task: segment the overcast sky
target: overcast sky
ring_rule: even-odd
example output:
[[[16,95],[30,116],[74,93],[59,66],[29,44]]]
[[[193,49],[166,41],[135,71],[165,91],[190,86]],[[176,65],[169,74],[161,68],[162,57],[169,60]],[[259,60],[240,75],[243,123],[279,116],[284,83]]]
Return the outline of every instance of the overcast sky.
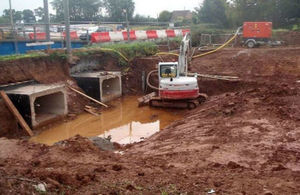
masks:
[[[203,1],[204,0],[134,0],[136,8],[135,14],[140,14],[145,16],[149,16],[155,17],[163,10],[167,10],[171,11],[176,10],[192,10],[199,5],[199,3]],[[43,5],[43,0],[11,0],[12,2],[12,8],[18,10],[28,9],[32,9],[32,10],[38,7],[42,7]],[[2,15],[4,9],[9,9],[9,0],[0,0],[0,15]],[[49,0],[50,3],[53,0]]]

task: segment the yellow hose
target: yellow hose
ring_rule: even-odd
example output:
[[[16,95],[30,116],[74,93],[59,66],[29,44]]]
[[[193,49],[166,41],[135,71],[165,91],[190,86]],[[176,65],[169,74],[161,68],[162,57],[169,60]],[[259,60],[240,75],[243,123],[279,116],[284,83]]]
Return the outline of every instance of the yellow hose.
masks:
[[[234,36],[222,45],[214,50],[201,54],[194,56],[191,58],[193,59],[207,55],[211,54],[218,51],[219,50],[225,47],[226,46],[236,38],[238,34],[235,34]],[[154,55],[156,56],[165,55],[173,55],[179,57],[179,55],[175,53],[161,52],[158,53]]]
[[[193,59],[207,55],[211,54],[218,51],[219,50],[225,47],[226,46],[235,39],[238,35],[240,31],[241,27],[239,27],[233,37],[226,42],[222,45],[214,50],[201,54],[194,56],[191,58]]]
[[[221,49],[222,49],[228,45],[230,43],[237,37],[239,32],[241,28],[242,27],[239,27],[235,34],[235,35],[222,45],[214,50],[201,54],[194,56],[191,58],[193,59],[207,55],[214,53]],[[161,52],[158,53],[154,55],[156,56],[163,55],[173,55],[179,57],[179,55],[175,53]]]
[[[179,57],[179,55],[175,53],[161,52],[157,53],[156,52],[155,56],[166,55],[173,55]]]
[[[107,48],[100,48],[101,51],[109,51],[114,52],[121,56],[122,58],[128,62],[129,62],[128,58],[126,57],[120,52],[116,50]]]
[[[211,54],[218,51],[219,50],[225,47],[226,46],[236,38],[238,34],[235,34],[234,36],[225,43],[219,47],[214,50],[201,54],[194,56],[191,58],[193,59],[207,55]]]

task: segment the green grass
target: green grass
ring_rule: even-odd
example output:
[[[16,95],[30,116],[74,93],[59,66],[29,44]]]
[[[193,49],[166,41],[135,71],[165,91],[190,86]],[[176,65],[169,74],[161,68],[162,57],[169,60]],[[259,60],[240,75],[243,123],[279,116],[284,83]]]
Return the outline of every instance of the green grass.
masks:
[[[131,26],[131,30],[157,30],[169,28],[166,26],[157,26],[145,25],[147,26],[143,25],[145,26]]]
[[[289,32],[291,30],[287,29],[273,29],[272,31],[273,33],[282,32]]]
[[[149,56],[156,54],[158,51],[158,47],[155,43],[151,42],[135,42],[131,43],[126,43],[108,44],[99,46],[99,45],[92,46],[89,48],[93,48],[96,49],[101,47],[102,48],[106,48],[115,50],[121,53],[129,59],[129,61],[130,61],[136,57]]]
[[[0,56],[0,61],[11,61],[21,59],[30,58],[34,58],[39,57],[46,56],[48,55],[40,52],[38,53],[23,54],[19,55],[12,55]]]

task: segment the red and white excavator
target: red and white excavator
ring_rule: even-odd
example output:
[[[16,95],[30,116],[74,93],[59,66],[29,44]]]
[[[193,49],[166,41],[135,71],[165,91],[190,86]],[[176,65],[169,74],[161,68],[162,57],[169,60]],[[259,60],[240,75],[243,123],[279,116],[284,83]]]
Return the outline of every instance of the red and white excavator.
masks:
[[[158,96],[151,97],[149,101],[149,106],[160,107],[164,107],[187,108],[192,109],[196,107],[201,103],[206,100],[207,96],[204,94],[200,94],[198,84],[197,78],[197,74],[188,73],[188,60],[191,47],[191,37],[188,32],[184,37],[181,43],[179,57],[178,62],[162,62],[158,64],[158,73],[159,81]],[[151,74],[150,72],[147,79],[148,86],[155,88],[149,82],[149,78]]]

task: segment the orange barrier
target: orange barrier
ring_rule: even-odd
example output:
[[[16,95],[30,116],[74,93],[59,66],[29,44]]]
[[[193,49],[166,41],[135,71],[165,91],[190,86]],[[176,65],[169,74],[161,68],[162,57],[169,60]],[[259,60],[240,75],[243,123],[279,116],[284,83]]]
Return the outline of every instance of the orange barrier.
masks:
[[[40,33],[36,33],[36,40],[46,40],[46,33],[42,32]],[[34,40],[34,33],[29,33],[28,35],[31,40]]]
[[[190,33],[190,30],[188,29],[183,29],[182,32],[183,36],[185,36],[185,34]]]
[[[130,31],[130,40],[136,40],[137,38],[135,32],[136,31]],[[127,32],[125,31],[122,32],[124,40],[128,40]]]
[[[190,33],[190,29],[180,29],[174,30],[168,29],[170,30],[157,30],[137,31],[133,31],[135,30],[130,31],[130,40],[137,40],[156,39],[160,38],[162,39],[167,37],[170,38],[183,36],[188,33]],[[128,39],[126,30],[121,32],[96,32],[91,34],[91,40],[93,43],[97,43],[115,41],[127,41]]]
[[[94,32],[96,33],[92,33],[91,36],[91,41],[95,43],[106,42],[110,42],[111,40],[109,32]]]
[[[175,31],[173,30],[166,30],[167,37],[176,37]]]
[[[158,38],[157,31],[155,30],[150,30],[146,31],[146,32],[148,39],[157,39]]]
[[[76,31],[74,31],[70,32],[70,34],[71,40],[75,40],[78,39],[78,36]],[[63,37],[66,38],[66,32],[63,32]]]

